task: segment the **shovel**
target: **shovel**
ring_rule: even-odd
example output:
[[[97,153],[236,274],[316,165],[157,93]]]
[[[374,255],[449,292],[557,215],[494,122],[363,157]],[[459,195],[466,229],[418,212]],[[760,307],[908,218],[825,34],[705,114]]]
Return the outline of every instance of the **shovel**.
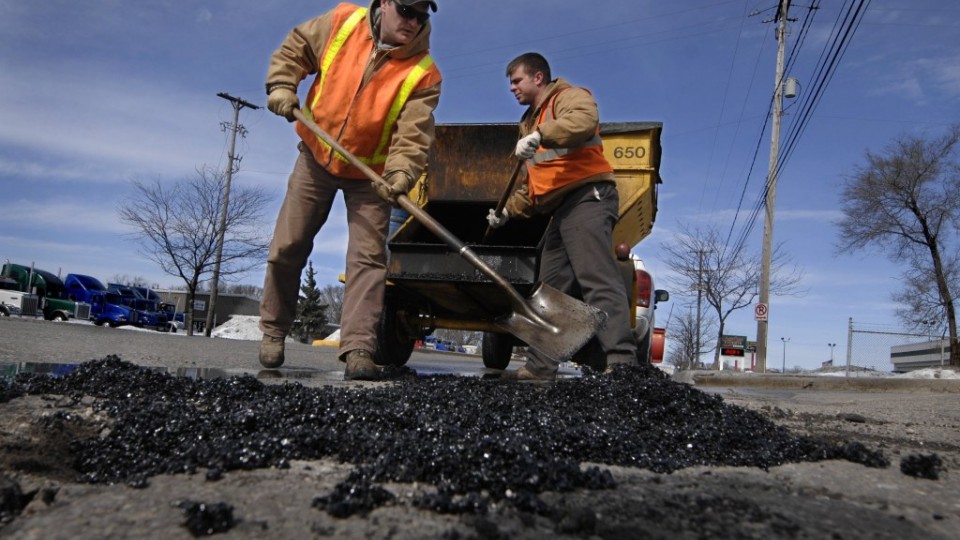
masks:
[[[501,197],[495,210],[495,215],[499,217],[502,213],[506,205],[508,199],[513,190],[524,162],[518,159],[507,186]],[[488,241],[494,227],[488,225],[483,236],[481,243],[485,244]]]
[[[406,196],[402,194],[397,197],[397,204],[411,214],[429,230],[446,243],[508,294],[512,310],[510,314],[499,317],[494,321],[498,329],[511,334],[556,360],[563,361],[569,358],[591,338],[605,322],[606,314],[600,310],[571,297],[544,283],[539,283],[527,299],[521,296],[511,284],[482,260],[467,246]],[[313,133],[332,147],[374,182],[387,185],[384,179],[345,148],[297,109],[293,115]]]

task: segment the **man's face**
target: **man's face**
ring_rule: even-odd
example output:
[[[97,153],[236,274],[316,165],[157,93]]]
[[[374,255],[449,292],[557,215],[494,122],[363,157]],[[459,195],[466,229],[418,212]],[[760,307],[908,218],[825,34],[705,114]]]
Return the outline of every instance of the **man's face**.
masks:
[[[543,80],[543,72],[538,72],[533,75],[529,74],[524,66],[519,66],[510,72],[508,77],[510,84],[510,89],[520,105],[530,105],[534,104],[541,90],[541,84]]]
[[[406,45],[412,41],[426,23],[430,3],[422,2],[409,6],[403,6],[392,0],[381,0],[381,23],[380,37],[381,41],[389,45],[398,46]]]

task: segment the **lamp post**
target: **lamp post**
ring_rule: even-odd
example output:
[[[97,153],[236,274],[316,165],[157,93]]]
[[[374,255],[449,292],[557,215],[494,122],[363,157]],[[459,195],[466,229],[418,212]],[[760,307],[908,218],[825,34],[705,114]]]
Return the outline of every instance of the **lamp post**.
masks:
[[[782,337],[780,338],[783,344],[782,370],[781,373],[785,373],[785,367],[786,347],[786,343],[790,341],[790,338],[786,338]]]
[[[834,348],[836,345],[836,343],[828,343],[827,345],[829,346],[830,350],[830,363],[831,367],[833,365],[834,355]]]

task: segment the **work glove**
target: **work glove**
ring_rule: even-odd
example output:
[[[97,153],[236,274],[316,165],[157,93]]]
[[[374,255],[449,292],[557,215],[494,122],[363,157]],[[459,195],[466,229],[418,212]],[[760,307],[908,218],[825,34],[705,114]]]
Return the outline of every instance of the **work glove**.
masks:
[[[293,113],[295,109],[299,108],[299,99],[295,92],[288,87],[278,86],[271,91],[268,97],[267,108],[272,112],[279,116],[285,117],[288,121],[293,122],[295,119]]]
[[[541,143],[542,137],[539,131],[534,131],[534,132],[520,139],[517,143],[515,150],[516,157],[520,159],[529,159],[534,156]]]
[[[411,177],[402,171],[395,171],[386,178],[385,182],[373,181],[372,184],[375,191],[384,201],[389,202],[392,206],[397,206],[397,196],[408,193],[411,187],[412,181]]]
[[[509,218],[508,211],[504,208],[499,215],[496,213],[496,209],[490,209],[487,216],[487,220],[490,227],[495,229],[501,227],[506,224]]]

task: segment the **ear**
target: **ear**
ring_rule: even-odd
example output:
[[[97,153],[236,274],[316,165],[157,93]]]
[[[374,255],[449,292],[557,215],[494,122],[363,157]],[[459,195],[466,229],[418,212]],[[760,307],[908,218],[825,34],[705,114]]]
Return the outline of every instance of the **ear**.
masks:
[[[537,71],[533,77],[533,81],[537,86],[541,86],[545,85],[544,74],[542,71]]]

